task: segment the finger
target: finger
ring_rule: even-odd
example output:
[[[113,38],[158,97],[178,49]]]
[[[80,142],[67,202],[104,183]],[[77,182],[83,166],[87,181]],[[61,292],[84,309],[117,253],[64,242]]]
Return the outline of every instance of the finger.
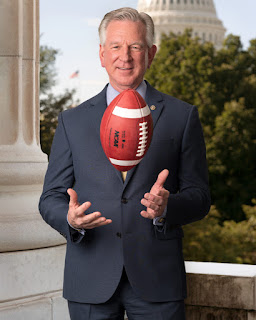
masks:
[[[160,193],[160,195],[155,195],[148,193],[147,192],[144,196],[145,199],[154,203],[158,205],[159,206],[161,206],[162,205],[164,201],[163,202],[163,198]]]
[[[149,208],[155,211],[156,212],[158,212],[160,208],[160,206],[155,203],[145,199],[142,199],[141,202],[141,204],[148,208]]]
[[[169,198],[170,192],[164,188],[163,188],[159,191],[158,195],[165,200]]]
[[[67,191],[68,195],[69,193],[70,199],[69,205],[72,206],[76,206],[78,203],[78,197],[76,191],[71,188],[70,187]]]
[[[153,197],[159,197],[155,199],[160,199],[155,201],[158,201],[157,202],[157,204],[159,204],[158,202],[160,201],[161,202],[160,198],[161,199],[164,201],[168,199],[170,194],[170,192],[164,188],[161,189],[159,189],[156,191],[155,189],[150,191],[151,192],[146,194],[148,195],[145,197],[145,195],[143,196],[147,199],[147,196],[149,199],[147,200],[149,200],[153,201],[154,203],[154,200],[150,200],[153,199]],[[161,203],[160,204],[161,206]]]
[[[143,216],[145,218],[152,219],[155,217],[147,211],[143,210],[140,212],[141,216]]]
[[[163,187],[166,180],[169,174],[169,171],[166,169],[164,169],[164,170],[160,172],[157,179],[155,183],[155,187],[156,186],[160,188],[162,188]]]
[[[101,212],[100,214],[100,212],[94,212],[89,214],[88,214],[83,217],[83,224],[88,224],[95,223],[96,220],[100,218],[100,217],[103,218],[105,217],[101,217]]]
[[[107,219],[103,217],[100,218],[94,221],[96,222],[84,225],[84,229],[91,229],[102,226],[107,225],[113,222],[112,221],[111,219]]]
[[[81,205],[75,209],[75,215],[78,216],[84,216],[85,212],[86,211],[90,208],[91,204],[89,201],[87,202],[85,202]]]
[[[92,223],[101,216],[101,214],[100,212],[96,212],[89,214],[85,215],[83,209],[79,214],[77,210],[75,211],[75,215],[73,218],[72,225],[76,227],[77,228],[83,228],[88,224]],[[80,207],[82,207],[81,205]]]

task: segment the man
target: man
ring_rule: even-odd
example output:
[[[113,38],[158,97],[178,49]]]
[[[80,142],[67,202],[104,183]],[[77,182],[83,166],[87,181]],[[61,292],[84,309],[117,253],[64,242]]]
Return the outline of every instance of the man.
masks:
[[[184,301],[186,294],[185,272],[182,251],[182,225],[201,219],[207,214],[210,206],[204,139],[196,107],[161,93],[143,80],[146,69],[150,67],[156,52],[156,47],[153,43],[154,29],[152,19],[147,15],[130,8],[123,8],[106,14],[99,28],[100,38],[100,59],[109,76],[109,83],[101,93],[77,107],[60,114],[58,127],[55,134],[43,192],[40,201],[40,211],[45,221],[62,234],[67,240],[63,295],[68,300],[71,319],[75,320],[92,319],[123,319],[125,309],[129,319],[146,319],[185,320]],[[150,148],[140,164],[123,175],[112,166],[103,152],[100,141],[100,122],[107,105],[121,92],[128,88],[136,89],[145,99],[151,108],[154,125],[154,132]]]

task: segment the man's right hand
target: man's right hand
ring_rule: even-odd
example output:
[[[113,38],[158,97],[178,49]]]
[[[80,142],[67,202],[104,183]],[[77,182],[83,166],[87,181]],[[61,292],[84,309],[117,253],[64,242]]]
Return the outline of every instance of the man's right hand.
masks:
[[[67,191],[70,197],[68,216],[68,221],[70,225],[77,229],[94,229],[92,228],[103,226],[111,223],[112,221],[111,219],[107,219],[104,217],[102,217],[100,212],[95,212],[88,214],[85,215],[85,211],[88,210],[92,203],[88,202],[84,202],[84,203],[80,205],[78,201],[78,197],[76,192],[72,189],[70,187]]]

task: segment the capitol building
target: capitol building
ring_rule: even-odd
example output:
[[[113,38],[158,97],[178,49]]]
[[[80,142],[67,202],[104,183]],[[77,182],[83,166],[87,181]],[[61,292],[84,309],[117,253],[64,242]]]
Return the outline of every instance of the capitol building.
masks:
[[[176,34],[181,34],[184,30],[189,28],[193,30],[192,33],[194,37],[198,37],[203,41],[209,41],[213,43],[217,49],[221,48],[224,38],[226,30],[223,25],[222,21],[218,18],[213,0],[139,0],[137,8],[139,12],[146,12],[151,16],[155,24],[156,37],[155,40],[156,44],[160,45],[161,36],[163,33],[168,34],[172,32]]]

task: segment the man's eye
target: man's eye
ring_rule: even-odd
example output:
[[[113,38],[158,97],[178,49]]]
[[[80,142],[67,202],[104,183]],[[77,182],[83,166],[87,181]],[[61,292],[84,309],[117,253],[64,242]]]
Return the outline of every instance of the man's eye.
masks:
[[[141,50],[141,46],[135,45],[131,47],[132,49],[132,50],[136,51],[140,51]]]

